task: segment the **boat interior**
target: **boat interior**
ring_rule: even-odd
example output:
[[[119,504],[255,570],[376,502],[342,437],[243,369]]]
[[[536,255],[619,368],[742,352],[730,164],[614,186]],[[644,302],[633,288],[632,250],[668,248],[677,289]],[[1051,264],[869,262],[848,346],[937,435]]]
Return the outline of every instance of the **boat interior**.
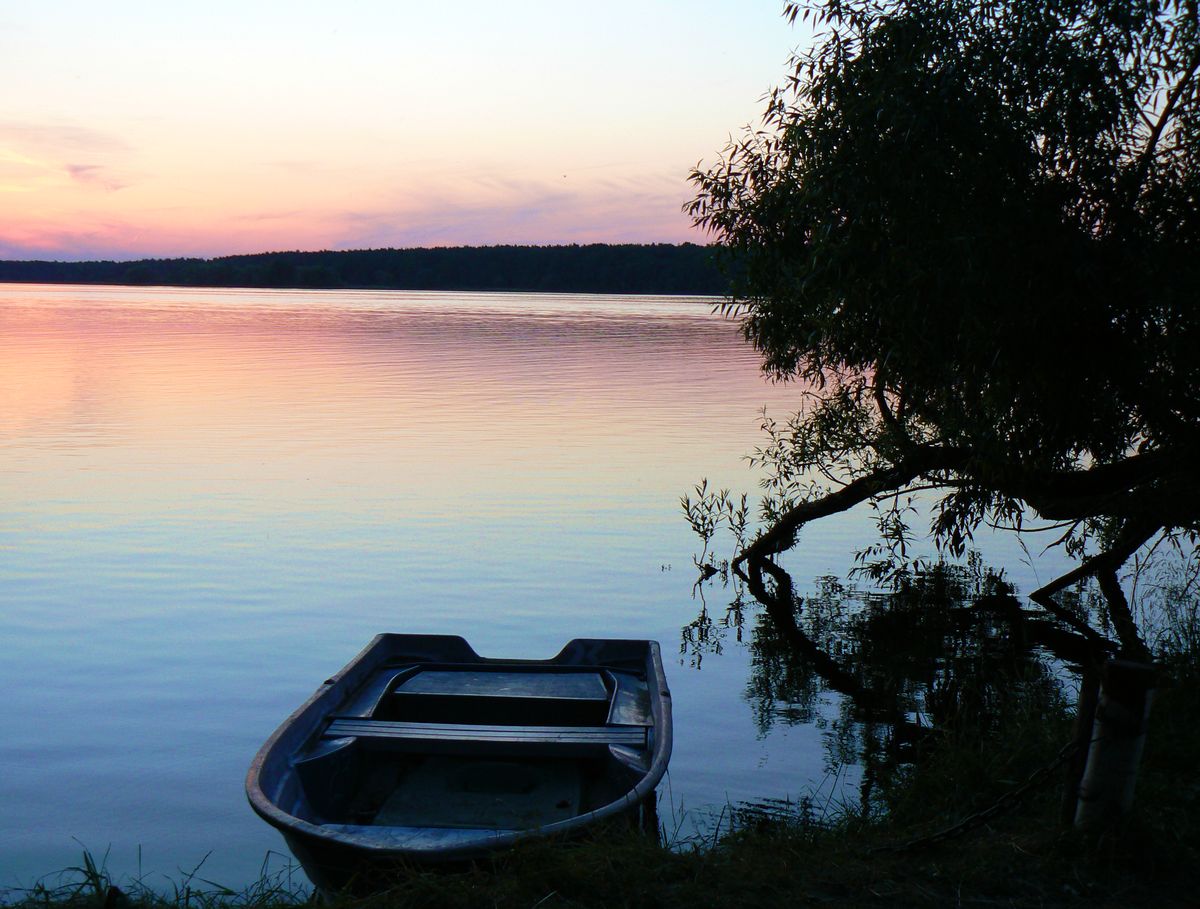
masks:
[[[620,799],[640,781],[651,761],[654,731],[647,681],[635,671],[602,668],[409,664],[378,667],[335,712],[326,716],[292,758],[288,802],[292,815],[313,823],[349,827],[507,831],[530,829],[570,819]]]

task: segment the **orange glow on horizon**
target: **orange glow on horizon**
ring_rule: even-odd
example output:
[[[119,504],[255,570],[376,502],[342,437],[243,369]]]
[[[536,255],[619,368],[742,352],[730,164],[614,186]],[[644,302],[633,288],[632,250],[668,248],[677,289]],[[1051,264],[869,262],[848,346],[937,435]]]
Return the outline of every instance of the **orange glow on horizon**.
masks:
[[[344,11],[300,3],[282,10],[216,0],[202,8],[174,6],[148,16],[143,5],[116,1],[57,14],[52,6],[29,4],[6,11],[5,29],[22,37],[0,54],[0,75],[9,89],[0,103],[0,259],[88,259],[226,255],[267,251],[462,245],[702,241],[680,208],[692,196],[686,175],[699,160],[714,158],[730,133],[757,119],[762,93],[781,77],[783,61],[797,38],[772,8],[752,9],[737,0],[715,0],[698,15],[694,3],[613,1],[601,17],[589,7],[540,1],[508,7],[472,0],[443,9],[365,0]]]

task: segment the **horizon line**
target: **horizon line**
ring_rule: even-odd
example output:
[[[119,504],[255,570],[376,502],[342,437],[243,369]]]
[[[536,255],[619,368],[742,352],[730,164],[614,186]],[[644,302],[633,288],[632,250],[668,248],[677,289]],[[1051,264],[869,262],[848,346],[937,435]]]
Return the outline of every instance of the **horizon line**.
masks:
[[[214,262],[229,259],[250,258],[259,256],[288,255],[348,254],[370,252],[413,252],[417,251],[507,249],[559,249],[605,247],[688,247],[711,248],[721,245],[715,242],[701,243],[690,241],[616,242],[598,241],[586,243],[558,243],[538,244],[516,243],[471,244],[386,247],[365,247],[349,249],[285,249],[267,250],[250,253],[231,253],[212,256],[165,255],[128,258],[60,259],[30,258],[9,258],[0,256],[0,263],[28,263],[70,265],[97,264],[101,263],[130,264],[145,262],[176,262],[183,261]]]

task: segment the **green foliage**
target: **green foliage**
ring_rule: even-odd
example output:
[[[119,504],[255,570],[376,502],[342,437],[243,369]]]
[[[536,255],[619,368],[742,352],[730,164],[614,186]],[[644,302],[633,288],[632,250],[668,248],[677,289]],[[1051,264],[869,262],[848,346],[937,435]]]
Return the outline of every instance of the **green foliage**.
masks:
[[[694,560],[702,571],[711,566],[709,545],[722,526],[731,533],[735,544],[739,548],[745,545],[749,521],[748,496],[743,494],[737,500],[728,489],[711,490],[706,479],[694,487],[695,498],[686,494],[680,498],[680,505],[692,529],[702,540],[703,550]]]
[[[901,471],[887,492],[918,480],[943,490],[931,527],[937,542],[960,554],[984,520],[1020,528],[1025,504],[1058,521],[1081,554],[1089,537],[1107,546],[1133,523],[1192,533],[1200,521],[1200,501],[1192,475],[1200,448],[1200,32],[1196,4],[1177,0],[830,0],[787,6],[787,15],[816,23],[818,44],[794,58],[788,82],[770,96],[762,126],[729,145],[720,164],[692,175],[698,193],[689,210],[739,267],[730,306],[773,374],[800,379],[811,396],[783,440],[768,426],[768,517],[777,520],[795,502],[813,501],[849,482],[902,464],[916,451],[930,456],[913,475]],[[893,556],[906,538],[894,510],[884,522]]]

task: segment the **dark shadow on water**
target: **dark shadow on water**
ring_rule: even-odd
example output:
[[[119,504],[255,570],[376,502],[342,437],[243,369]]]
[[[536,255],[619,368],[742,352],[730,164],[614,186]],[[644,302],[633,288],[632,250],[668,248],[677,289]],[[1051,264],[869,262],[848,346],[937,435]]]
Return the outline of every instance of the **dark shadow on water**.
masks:
[[[949,731],[968,729],[984,738],[1017,715],[1066,716],[1079,669],[1097,658],[1086,638],[1021,607],[1010,584],[974,556],[964,565],[938,564],[907,576],[894,590],[867,590],[835,577],[819,577],[802,596],[786,571],[766,559],[746,566],[746,572],[721,573],[697,587],[702,607],[697,618],[682,629],[681,653],[696,667],[709,655],[719,654],[730,639],[749,644],[752,668],[745,695],[761,736],[780,726],[816,724],[824,730],[827,770],[833,775],[852,765],[862,769],[858,798],[847,805],[844,792],[834,810],[870,813],[887,809],[879,794]],[[770,800],[734,806],[735,817],[746,823],[764,817],[807,821],[830,810],[828,804],[815,808],[812,795],[797,802]],[[728,604],[717,618],[704,600],[705,586],[709,597],[720,590]]]

